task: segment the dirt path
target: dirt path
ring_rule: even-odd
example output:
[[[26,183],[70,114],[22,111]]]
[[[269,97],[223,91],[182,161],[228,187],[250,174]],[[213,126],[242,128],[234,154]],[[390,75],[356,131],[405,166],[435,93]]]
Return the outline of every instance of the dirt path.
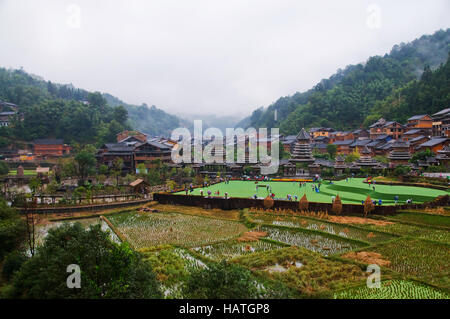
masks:
[[[328,219],[329,221],[337,223],[346,224],[370,224],[380,226],[384,226],[395,223],[391,222],[366,218],[359,217],[341,216],[336,216],[330,215]]]

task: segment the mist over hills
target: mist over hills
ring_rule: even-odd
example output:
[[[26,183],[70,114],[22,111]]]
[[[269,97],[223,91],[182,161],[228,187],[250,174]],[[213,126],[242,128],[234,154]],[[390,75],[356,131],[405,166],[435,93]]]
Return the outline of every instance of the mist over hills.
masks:
[[[441,66],[447,60],[450,49],[450,29],[437,31],[432,35],[425,35],[409,43],[402,43],[394,46],[387,55],[370,57],[363,63],[347,66],[326,79],[324,79],[307,91],[280,98],[272,105],[256,109],[250,116],[243,119],[236,116],[221,116],[219,110],[214,114],[170,114],[155,106],[129,104],[108,93],[90,92],[68,84],[53,83],[37,75],[28,73],[22,69],[16,70],[0,68],[0,100],[17,104],[25,117],[25,121],[17,123],[16,132],[9,132],[9,139],[19,138],[25,140],[49,137],[63,138],[69,142],[100,142],[113,140],[116,133],[123,129],[136,129],[152,136],[170,136],[172,130],[179,127],[193,128],[193,120],[203,120],[203,129],[218,127],[225,135],[225,128],[232,127],[279,127],[282,134],[295,134],[303,127],[307,128],[316,126],[333,127],[337,129],[353,129],[368,126],[380,116],[399,121],[405,121],[409,116],[423,112],[427,113],[448,107],[448,99],[446,95],[449,88],[447,66]]]
[[[280,127],[280,131],[285,134],[295,134],[303,127],[307,128],[316,126],[333,127],[340,129],[353,129],[361,127],[367,127],[379,114],[378,109],[383,101],[399,90],[421,78],[424,70],[435,70],[446,61],[450,50],[450,29],[437,31],[432,35],[425,35],[409,43],[402,43],[395,45],[389,53],[382,56],[373,56],[363,63],[348,66],[339,70],[327,79],[321,81],[309,90],[280,98],[274,103],[266,107],[258,108],[248,117],[239,122],[236,126],[253,127]],[[399,120],[406,118],[416,112],[413,108],[405,109]],[[442,105],[443,109],[449,105]]]

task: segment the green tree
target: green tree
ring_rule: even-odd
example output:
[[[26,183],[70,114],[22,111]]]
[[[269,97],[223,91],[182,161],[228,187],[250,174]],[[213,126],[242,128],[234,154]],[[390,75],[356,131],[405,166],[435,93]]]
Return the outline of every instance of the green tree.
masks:
[[[108,166],[103,164],[99,166],[99,174],[103,175],[107,175],[109,171]]]
[[[116,187],[120,186],[119,185],[119,178],[122,172],[123,166],[124,168],[123,159],[121,158],[115,158],[113,162],[112,174],[116,177]]]
[[[0,175],[5,175],[9,173],[9,168],[7,164],[3,161],[0,161]]]
[[[142,175],[146,175],[147,169],[145,165],[145,164],[142,163],[138,165],[137,168],[138,173]]]
[[[251,274],[250,271],[238,265],[229,263],[224,261],[210,265],[206,270],[201,268],[193,272],[182,289],[182,293],[185,298],[202,299],[246,299],[257,298],[258,294],[254,279]]]
[[[96,161],[94,154],[91,149],[87,148],[85,148],[75,155],[74,160],[75,158],[77,176],[80,178],[79,185],[84,185],[85,179],[91,174],[92,174],[95,167]]]
[[[330,158],[334,158],[337,152],[337,146],[333,144],[328,144],[326,148],[328,155],[329,153]]]
[[[411,158],[410,161],[412,163],[418,163],[418,161],[424,161],[429,157],[435,156],[435,152],[434,154],[430,149],[427,149],[422,151],[414,153]]]
[[[5,201],[0,200],[0,262],[5,255],[5,254],[17,249],[23,245],[26,235],[26,225],[23,219],[21,219],[19,213],[14,209],[9,207]]]
[[[28,185],[30,189],[33,196],[39,191],[42,186],[42,183],[40,179],[35,177],[33,177],[30,181]]]
[[[54,299],[69,298],[93,299],[102,298],[163,298],[154,274],[148,264],[143,261],[141,255],[135,252],[125,243],[117,244],[111,241],[109,233],[101,231],[101,225],[91,226],[88,230],[84,230],[81,224],[77,223],[73,225],[64,225],[58,228],[50,230],[45,242],[38,250],[35,256],[29,259],[15,276],[13,280],[13,288],[9,297],[22,298]],[[73,264],[79,265],[81,273],[81,289],[68,289],[67,284],[67,266]]]

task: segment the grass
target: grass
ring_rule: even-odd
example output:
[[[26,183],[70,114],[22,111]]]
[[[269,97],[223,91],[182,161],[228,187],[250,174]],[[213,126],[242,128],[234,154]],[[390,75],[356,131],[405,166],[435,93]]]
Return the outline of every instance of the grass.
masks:
[[[335,293],[333,297],[335,299],[449,299],[450,295],[440,290],[413,281],[399,280],[390,280],[381,282],[381,288],[368,288],[367,286],[349,289]]]
[[[107,217],[111,222],[127,239],[130,244],[136,249],[140,249],[165,244],[176,245],[186,247],[194,247],[213,243],[234,238],[238,236],[248,228],[238,222],[172,213],[145,213],[131,212],[112,215]]]
[[[280,282],[297,291],[299,295],[314,296],[325,293],[357,283],[361,283],[365,278],[364,274],[360,268],[352,264],[333,261],[324,258],[318,254],[310,251],[304,248],[293,247],[283,248],[283,249],[259,252],[246,256],[233,259],[232,262],[238,263],[250,269],[257,275],[261,277],[267,278],[276,282]]]
[[[306,248],[312,251],[320,253],[325,256],[337,254],[359,248],[365,246],[365,244],[347,240],[336,236],[331,238],[325,234],[321,236],[320,232],[308,231],[300,229],[291,229],[284,227],[277,227],[261,226],[260,230],[268,233],[267,238],[283,243]]]
[[[402,212],[392,217],[378,220],[380,225],[364,224],[355,226],[309,216],[257,212],[210,210],[197,207],[187,207],[149,203],[160,213],[141,213],[130,209],[108,211],[108,219],[133,248],[142,252],[154,270],[163,287],[166,298],[181,298],[180,288],[192,270],[225,259],[231,262],[240,264],[250,269],[261,284],[272,292],[278,291],[284,299],[284,288],[290,292],[288,297],[365,298],[373,299],[394,298],[450,298],[447,291],[450,287],[450,231],[445,227],[447,217],[416,212]],[[365,287],[365,262],[346,259],[341,256],[351,251],[375,252],[391,263],[382,268],[383,287],[379,289],[370,289]],[[267,236],[258,241],[244,242],[235,241],[249,228],[266,232]],[[64,222],[80,221],[87,225],[100,222],[97,216],[88,219],[68,220],[49,223],[47,227],[54,227]],[[380,221],[393,222],[385,225]]]
[[[394,223],[381,226],[379,225],[371,225],[367,224],[359,226],[365,228],[369,230],[380,231],[386,232],[403,236],[414,237],[422,239],[427,239],[450,244],[450,231],[443,229],[438,229],[424,226],[416,225],[412,225],[406,224],[399,222]]]
[[[270,242],[258,240],[260,241],[241,243],[236,241],[224,242],[216,244],[193,248],[195,252],[213,260],[219,261],[223,259],[229,260],[243,255],[248,255],[257,252],[263,251],[274,250],[282,248],[282,246]]]
[[[145,261],[149,263],[156,276],[157,280],[162,284],[164,292],[166,298],[181,298],[181,293],[180,289],[182,284],[188,279],[190,272],[196,269],[207,267],[204,263],[196,259],[186,251],[179,248],[171,247],[165,249],[143,254],[145,255]]]
[[[385,259],[390,261],[391,263],[388,267],[402,274],[411,276],[436,286],[448,289],[450,286],[450,246],[446,244],[431,241],[412,238],[403,238],[391,242],[382,244],[369,248],[363,250],[368,251],[373,251],[382,255]]]
[[[26,170],[25,168],[24,172],[24,176],[28,176],[37,175],[36,170]],[[17,170],[10,170],[8,174],[9,175],[17,175]]]
[[[419,224],[442,227],[446,227],[450,229],[450,216],[437,215],[424,213],[414,212],[402,212],[390,218],[390,219],[395,220],[414,223]]]
[[[397,237],[386,233],[385,233],[368,230],[362,228],[334,223],[307,217],[271,215],[260,213],[254,213],[249,215],[251,216],[253,222],[262,223],[297,228],[302,228],[320,231],[347,238],[373,243],[377,243],[387,241]]]
[[[431,201],[437,196],[449,194],[449,192],[445,191],[422,187],[399,186],[383,185],[375,185],[375,190],[367,184],[362,182],[365,180],[361,178],[354,178],[347,180],[337,181],[332,184],[324,181],[321,185],[320,192],[316,193],[311,186],[312,183],[307,183],[306,187],[299,187],[299,183],[291,182],[259,182],[258,185],[270,185],[276,198],[282,199],[286,199],[288,194],[297,195],[299,200],[305,193],[309,201],[314,202],[318,202],[331,203],[332,196],[339,195],[343,203],[360,204],[369,194],[372,199],[377,200],[381,199],[384,205],[395,205],[394,196],[399,196],[399,203],[404,203],[407,199],[412,198],[414,203],[419,203]],[[200,189],[206,197],[208,189],[214,194],[216,191],[220,191],[220,196],[224,196],[225,191],[231,197],[249,198],[255,195],[262,198],[268,196],[268,191],[263,187],[257,188],[255,182],[247,181],[230,181],[229,184],[222,183],[216,184],[206,188],[200,188],[194,189],[192,195],[200,195]],[[179,195],[184,195],[186,192],[178,192]]]
[[[150,207],[162,212],[175,212],[183,214],[194,215],[206,217],[218,218],[232,220],[239,220],[239,210],[232,210],[210,209],[204,209],[199,207],[179,206],[177,205],[157,204]]]

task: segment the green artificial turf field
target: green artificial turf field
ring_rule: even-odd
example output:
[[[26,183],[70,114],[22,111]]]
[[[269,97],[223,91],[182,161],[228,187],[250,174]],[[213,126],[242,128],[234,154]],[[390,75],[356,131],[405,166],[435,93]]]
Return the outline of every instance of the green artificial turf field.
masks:
[[[200,190],[203,189],[204,196],[207,196],[207,191],[210,190],[213,197],[216,191],[220,191],[220,196],[227,192],[229,197],[235,197],[248,198],[257,194],[258,198],[263,198],[268,195],[268,191],[263,187],[256,188],[257,185],[270,185],[272,191],[277,199],[286,199],[288,194],[297,195],[299,200],[305,193],[309,201],[331,203],[332,196],[339,195],[343,203],[359,204],[369,195],[373,200],[377,200],[381,199],[383,205],[391,205],[395,204],[394,196],[398,195],[399,199],[398,204],[404,204],[406,200],[411,198],[415,204],[433,200],[437,196],[449,194],[449,192],[435,189],[419,187],[382,185],[375,184],[375,190],[373,190],[373,186],[363,183],[364,178],[351,178],[348,180],[336,181],[331,184],[327,181],[322,181],[319,194],[312,189],[312,183],[307,183],[306,186],[300,187],[298,182],[263,182],[261,181],[257,184],[253,181],[230,181],[229,184],[222,183],[216,184],[206,188],[201,188],[194,189],[193,195],[200,195]],[[185,192],[179,192],[175,194],[185,194]]]

